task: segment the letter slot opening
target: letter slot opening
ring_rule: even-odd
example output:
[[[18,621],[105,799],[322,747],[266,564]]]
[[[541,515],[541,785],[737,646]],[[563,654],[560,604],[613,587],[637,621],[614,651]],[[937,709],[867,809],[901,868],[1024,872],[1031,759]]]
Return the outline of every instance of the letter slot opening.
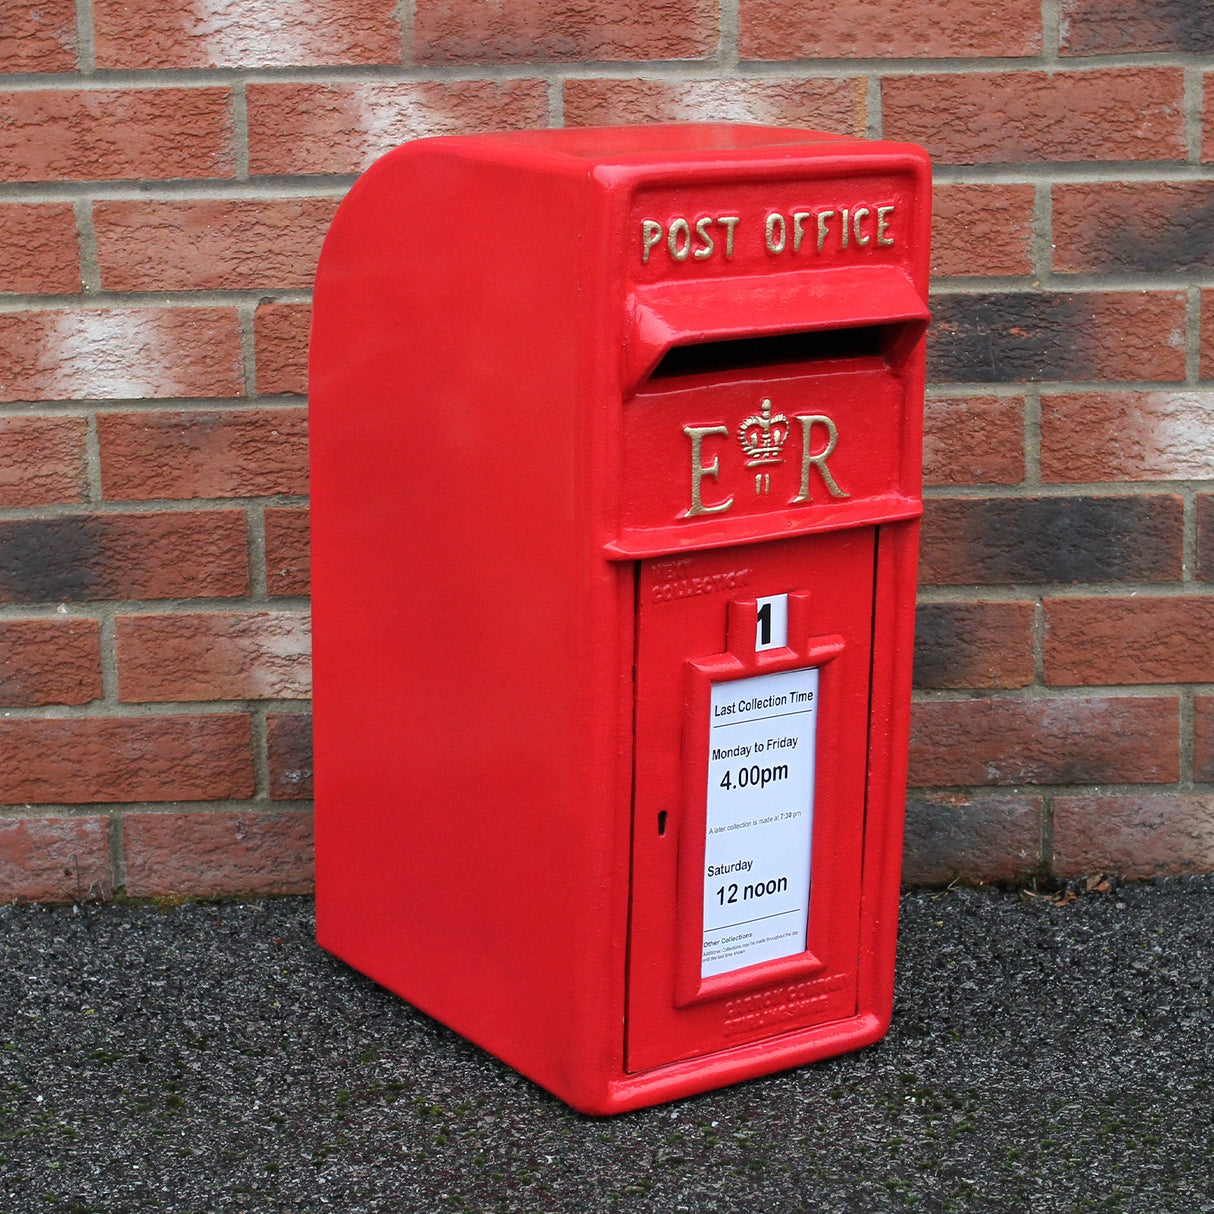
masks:
[[[887,326],[865,326],[850,328],[787,333],[774,335],[721,340],[674,346],[667,351],[649,377],[651,381],[700,374],[713,374],[776,365],[882,356],[885,348]]]

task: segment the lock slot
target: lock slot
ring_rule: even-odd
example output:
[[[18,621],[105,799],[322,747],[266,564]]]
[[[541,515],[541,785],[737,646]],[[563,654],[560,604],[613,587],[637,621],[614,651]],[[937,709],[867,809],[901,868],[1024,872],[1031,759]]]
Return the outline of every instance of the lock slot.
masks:
[[[700,374],[712,374],[786,364],[843,360],[882,356],[884,344],[884,326],[864,326],[851,328],[797,332],[676,345],[668,349],[649,377],[649,381]]]

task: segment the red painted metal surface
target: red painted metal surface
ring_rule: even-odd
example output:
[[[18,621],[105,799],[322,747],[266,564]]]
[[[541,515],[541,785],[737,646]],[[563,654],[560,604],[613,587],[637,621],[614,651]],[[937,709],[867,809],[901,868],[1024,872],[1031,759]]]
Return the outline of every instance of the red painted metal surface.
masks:
[[[318,939],[327,948],[582,1110],[605,1114],[667,1100],[859,1047],[882,1036],[891,1010],[913,623],[930,192],[927,160],[917,148],[775,128],[707,125],[540,132],[416,141],[382,158],[352,188],[327,237],[316,281],[311,360],[312,491]],[[775,689],[780,675],[809,702],[816,731],[777,740],[779,721],[754,746],[801,748],[798,758],[723,768],[718,699],[737,688]],[[758,928],[728,928],[744,962],[712,961],[708,904],[755,900],[751,920],[792,924],[772,956],[747,951]],[[739,843],[738,881],[714,886],[704,865],[715,840],[734,829]],[[726,820],[735,780],[761,780],[763,819]],[[810,874],[802,889],[777,866],[800,829]],[[768,598],[787,605],[786,643],[767,645]],[[781,792],[809,778],[811,794]]]

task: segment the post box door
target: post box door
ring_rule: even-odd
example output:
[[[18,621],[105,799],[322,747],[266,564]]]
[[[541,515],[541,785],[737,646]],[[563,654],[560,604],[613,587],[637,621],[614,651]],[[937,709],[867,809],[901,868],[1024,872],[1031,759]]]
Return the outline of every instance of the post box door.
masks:
[[[718,1051],[800,1028],[844,1019],[856,1013],[861,871],[868,741],[876,528],[868,527],[641,561],[638,566],[635,781],[625,1066],[633,1072]]]

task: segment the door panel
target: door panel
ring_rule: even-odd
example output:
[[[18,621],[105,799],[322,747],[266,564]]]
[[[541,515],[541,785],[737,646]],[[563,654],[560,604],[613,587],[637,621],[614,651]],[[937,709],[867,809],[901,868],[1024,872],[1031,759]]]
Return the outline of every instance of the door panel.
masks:
[[[865,528],[641,562],[638,574],[635,777],[626,1067],[634,1072],[855,1014],[861,863],[869,721],[868,716],[876,530]]]

